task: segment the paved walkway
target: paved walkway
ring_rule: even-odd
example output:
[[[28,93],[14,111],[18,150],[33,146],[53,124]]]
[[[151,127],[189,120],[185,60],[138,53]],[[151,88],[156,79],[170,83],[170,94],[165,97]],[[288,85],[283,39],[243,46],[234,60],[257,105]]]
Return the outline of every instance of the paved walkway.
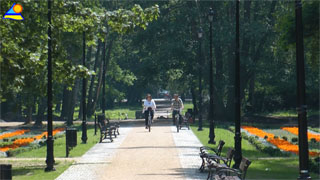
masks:
[[[175,128],[171,125],[171,121],[162,119],[156,120],[150,133],[144,129],[142,120],[125,127],[121,127],[120,131],[121,135],[116,138],[112,144],[108,142],[97,144],[91,149],[73,165],[57,178],[58,180],[73,179],[79,180],[84,179],[143,179],[205,179],[207,175],[197,171],[200,166],[201,161],[198,154],[201,144],[191,130],[182,129],[178,134]]]

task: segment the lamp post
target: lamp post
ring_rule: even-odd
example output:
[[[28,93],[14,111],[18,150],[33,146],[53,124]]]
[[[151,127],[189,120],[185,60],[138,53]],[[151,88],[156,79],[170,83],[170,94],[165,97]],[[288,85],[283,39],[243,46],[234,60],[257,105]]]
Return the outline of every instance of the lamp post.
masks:
[[[86,79],[87,78],[83,77],[82,95],[83,116],[82,125],[82,138],[81,136],[82,143],[86,143],[87,141],[87,129],[86,116],[87,118],[86,111]],[[86,67],[85,56],[86,45],[85,38],[85,31],[83,31],[83,66]]]
[[[297,104],[299,132],[299,171],[299,175],[298,179],[301,180],[311,179],[309,173],[308,162],[309,158],[308,151],[307,125],[306,111],[307,105],[306,107],[305,92],[305,81],[304,58],[304,54],[303,35],[302,12],[302,5],[300,0],[295,1],[295,5],[296,37],[296,57],[297,79]]]
[[[46,172],[55,170],[54,165],[54,158],[53,147],[54,149],[53,142],[54,142],[53,137],[52,128],[53,130],[52,119],[52,58],[51,54],[52,48],[51,27],[51,0],[48,0],[48,15],[47,13],[48,19],[48,60],[47,67],[48,71],[47,78],[47,93],[48,99],[47,106],[47,130],[48,134],[46,142],[47,144],[47,150],[46,163],[47,167],[45,169]]]
[[[200,28],[198,32],[199,46],[199,124],[198,131],[202,131],[202,67],[203,65],[201,48],[202,44],[201,40],[202,42],[203,31],[201,27]]]
[[[235,55],[236,53],[235,62],[235,138],[234,136],[235,142],[235,154],[234,159],[235,163],[233,167],[235,168],[239,168],[240,163],[242,159],[241,142],[241,133],[240,129],[241,123],[241,113],[240,108],[241,103],[240,94],[240,54],[239,31],[239,6],[240,0],[236,0],[236,50]]]
[[[213,55],[212,34],[212,27],[214,11],[211,7],[209,11],[208,17],[210,24],[210,62],[209,69],[210,67],[209,74],[209,81],[210,89],[209,87],[210,95],[210,103],[209,110],[210,126],[209,139],[208,143],[211,144],[215,144],[215,140],[214,123],[214,114],[213,110],[214,106],[213,99],[213,93],[214,89],[213,84]]]

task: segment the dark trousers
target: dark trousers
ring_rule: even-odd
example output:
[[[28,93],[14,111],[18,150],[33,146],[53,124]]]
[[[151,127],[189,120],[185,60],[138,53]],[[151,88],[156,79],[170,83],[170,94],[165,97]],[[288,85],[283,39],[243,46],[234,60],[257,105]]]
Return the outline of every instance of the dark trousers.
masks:
[[[172,115],[173,123],[175,126],[175,118],[176,114],[179,114],[179,124],[181,124],[182,117],[180,113],[181,112],[177,110],[173,110]]]
[[[149,110],[147,110],[144,112],[145,116],[145,124],[147,127],[148,123]],[[154,114],[153,110],[150,110],[151,115],[151,119],[153,119],[154,115]]]

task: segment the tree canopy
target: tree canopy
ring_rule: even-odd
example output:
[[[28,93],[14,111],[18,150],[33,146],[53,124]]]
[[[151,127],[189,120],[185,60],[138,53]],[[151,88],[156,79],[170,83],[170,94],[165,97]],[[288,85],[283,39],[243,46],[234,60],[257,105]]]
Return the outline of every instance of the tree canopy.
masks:
[[[213,29],[214,89],[215,115],[220,119],[231,119],[229,111],[233,111],[234,79],[235,23],[235,1],[136,1],[60,0],[53,2],[52,21],[54,100],[55,111],[62,117],[72,116],[75,107],[80,105],[80,79],[86,77],[88,81],[88,102],[89,116],[101,106],[103,68],[106,70],[106,82],[107,108],[111,108],[125,98],[129,104],[138,104],[145,93],[156,93],[160,89],[166,89],[194,99],[194,104],[198,104],[199,40],[196,33],[201,26],[204,31],[201,52],[205,64],[200,68],[204,76],[203,82],[204,86],[203,97],[207,101],[209,86],[209,23],[208,18],[209,6],[214,9]],[[251,113],[294,108],[296,103],[295,25],[294,2],[285,1],[240,1],[240,35],[241,87],[242,109],[245,113]],[[0,20],[0,26],[1,100],[2,118],[8,118],[12,111],[20,118],[26,110],[30,116],[37,111],[38,116],[43,115],[45,106],[46,87],[47,39],[47,1],[38,1],[20,0],[23,10],[24,21]],[[312,108],[319,108],[319,1],[303,1],[303,16],[306,70],[306,78],[308,105]],[[87,67],[81,66],[82,52],[82,32],[86,34]],[[4,0],[0,2],[2,16],[12,5],[12,1]]]

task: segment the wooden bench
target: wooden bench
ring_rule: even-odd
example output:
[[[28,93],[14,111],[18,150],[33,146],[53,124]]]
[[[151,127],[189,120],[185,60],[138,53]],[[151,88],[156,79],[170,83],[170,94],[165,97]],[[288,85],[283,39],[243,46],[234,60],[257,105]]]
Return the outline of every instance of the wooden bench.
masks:
[[[115,131],[115,128],[110,126],[110,123],[105,123],[108,122],[105,118],[105,116],[103,115],[98,115],[98,126],[100,130],[100,142],[99,140],[100,144],[104,139],[110,139],[111,142],[113,142],[113,140],[112,136],[114,136],[114,134],[116,138]]]
[[[207,164],[208,170],[209,170],[207,179],[212,179],[213,175],[214,175],[213,171],[222,168],[229,168],[231,164],[232,160],[233,159],[235,150],[233,148],[229,148],[227,152],[226,157],[223,157],[215,155],[208,155],[207,159],[206,157],[207,162],[208,166]]]
[[[120,125],[120,123],[119,122],[111,123],[110,124],[110,120],[107,118],[106,120],[108,125],[109,125],[112,130],[114,136],[117,137],[117,135],[120,135],[119,131]]]
[[[218,168],[216,172],[218,173],[214,176],[215,180],[244,180],[246,176],[246,173],[248,168],[251,163],[247,158],[242,158],[242,160],[240,164],[239,169],[229,168]]]
[[[206,160],[210,154],[209,150],[210,151],[213,151],[215,154],[214,155],[220,156],[222,149],[225,143],[223,140],[220,140],[218,145],[216,149],[205,146],[200,147],[200,154],[199,154],[202,160],[202,163],[199,169],[201,173],[202,172],[203,172],[205,168],[206,162]]]

